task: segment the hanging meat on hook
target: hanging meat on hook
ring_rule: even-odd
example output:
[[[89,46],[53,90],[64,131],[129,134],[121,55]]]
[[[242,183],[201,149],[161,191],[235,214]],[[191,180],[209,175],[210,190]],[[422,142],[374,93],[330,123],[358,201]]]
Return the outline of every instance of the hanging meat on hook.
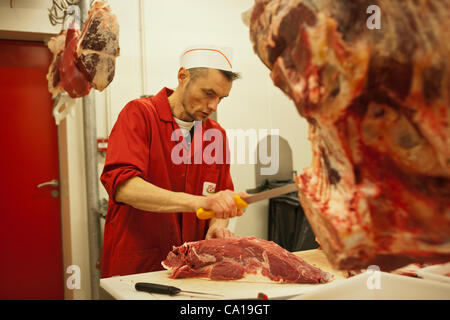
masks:
[[[327,0],[255,0],[250,19],[250,37],[256,54],[271,71],[271,77],[275,85],[293,100],[299,112],[308,122],[313,154],[312,165],[297,178],[300,200],[309,221],[327,257],[336,268],[349,270],[364,268],[372,264],[380,266],[382,270],[390,270],[412,262],[450,261],[450,44],[447,40],[450,27],[450,2],[435,0],[400,1],[364,0],[345,1]],[[381,14],[380,29],[368,27],[368,8],[375,5]]]
[[[77,54],[76,63],[78,67],[97,90],[101,91],[108,86],[113,79],[115,72],[115,60],[119,53],[119,27],[116,16],[112,13],[109,5],[104,1],[96,1],[92,6],[90,10],[88,19],[84,25],[77,49]]]
[[[82,97],[88,94],[92,87],[100,91],[104,90],[114,78],[115,70],[115,59],[119,54],[119,28],[116,17],[111,11],[110,6],[104,1],[96,1],[91,7],[88,18],[81,33],[76,24],[70,24],[68,30],[64,30],[49,41],[48,46],[53,55],[53,59],[47,75],[49,91],[55,99],[58,94],[66,92],[72,98]]]

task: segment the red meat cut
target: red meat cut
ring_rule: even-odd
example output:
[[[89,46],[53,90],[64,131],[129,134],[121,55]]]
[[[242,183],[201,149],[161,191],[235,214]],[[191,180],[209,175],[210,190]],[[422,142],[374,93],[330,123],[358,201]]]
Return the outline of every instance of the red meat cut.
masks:
[[[250,36],[255,53],[270,70],[273,83],[292,99],[300,115],[308,121],[309,137],[313,151],[312,163],[297,179],[300,201],[307,217],[328,259],[335,268],[348,270],[365,268],[373,263],[386,271],[416,262],[448,261],[450,257],[450,49],[448,38],[450,27],[450,1],[428,0],[348,0],[256,0],[249,18]],[[369,7],[375,5],[381,14],[380,29],[368,28]]]
[[[300,258],[271,241],[264,240],[253,237],[238,237],[236,238],[215,239],[186,243],[173,249],[162,263],[163,267],[172,271],[171,278],[191,278],[195,277],[206,278],[213,280],[235,280],[242,279],[247,275],[260,275],[272,281],[284,283],[319,283],[326,282],[331,278],[328,273],[310,265]]]
[[[75,63],[74,56],[79,39],[80,35],[80,31],[74,26],[76,25],[71,25],[68,30],[66,38],[64,54],[60,66],[61,86],[65,92],[67,92],[71,98],[76,98],[86,96],[89,92],[92,87],[91,83],[87,80],[83,73],[76,67]]]

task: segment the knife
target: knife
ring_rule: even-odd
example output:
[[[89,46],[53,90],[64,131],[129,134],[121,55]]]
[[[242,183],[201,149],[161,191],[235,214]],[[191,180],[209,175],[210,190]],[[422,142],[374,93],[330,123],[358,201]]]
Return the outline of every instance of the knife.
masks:
[[[238,210],[241,210],[248,207],[249,204],[263,200],[268,199],[296,191],[298,190],[296,183],[292,183],[286,185],[265,191],[252,195],[248,197],[244,200],[238,195],[234,195],[234,200]],[[197,218],[202,220],[209,219],[215,217],[215,213],[211,210],[206,210],[201,208],[196,211]]]
[[[158,284],[145,282],[139,282],[135,284],[135,289],[138,291],[142,291],[150,293],[154,293],[170,295],[171,296],[175,295],[179,293],[187,293],[196,294],[225,297],[222,295],[208,293],[182,290],[179,288],[172,286]]]

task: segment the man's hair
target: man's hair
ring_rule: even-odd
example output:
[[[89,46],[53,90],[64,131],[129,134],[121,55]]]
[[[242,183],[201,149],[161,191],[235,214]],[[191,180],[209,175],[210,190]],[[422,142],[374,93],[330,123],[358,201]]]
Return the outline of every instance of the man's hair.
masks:
[[[188,70],[190,74],[191,80],[194,80],[200,76],[206,76],[207,72],[208,72],[208,68],[202,67],[198,67],[196,68],[192,68],[188,69]],[[233,81],[237,79],[241,78],[241,75],[238,73],[218,69],[226,78],[229,81]]]
[[[241,78],[241,75],[238,73],[237,73],[230,71],[223,70],[219,70],[229,81],[233,81]]]

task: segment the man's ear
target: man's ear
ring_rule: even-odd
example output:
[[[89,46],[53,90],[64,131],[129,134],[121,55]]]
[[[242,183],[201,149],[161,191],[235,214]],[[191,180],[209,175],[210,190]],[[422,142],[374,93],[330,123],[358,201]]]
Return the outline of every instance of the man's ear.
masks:
[[[178,72],[178,81],[179,85],[183,86],[184,85],[188,82],[190,78],[190,74],[188,70],[181,66]]]

